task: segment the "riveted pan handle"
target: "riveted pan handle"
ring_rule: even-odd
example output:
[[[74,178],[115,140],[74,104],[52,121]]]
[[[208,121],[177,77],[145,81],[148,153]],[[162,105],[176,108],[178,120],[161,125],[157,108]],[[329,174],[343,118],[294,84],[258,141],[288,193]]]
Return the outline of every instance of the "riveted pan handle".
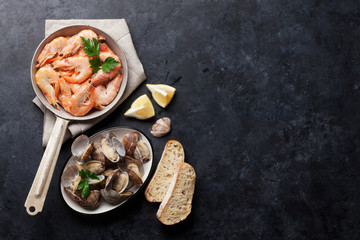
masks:
[[[35,215],[42,210],[51,180],[55,167],[59,154],[64,137],[69,121],[58,117],[57,118],[54,126],[48,143],[45,150],[41,161],[35,177],[31,188],[27,197],[25,204],[26,210],[29,215]]]

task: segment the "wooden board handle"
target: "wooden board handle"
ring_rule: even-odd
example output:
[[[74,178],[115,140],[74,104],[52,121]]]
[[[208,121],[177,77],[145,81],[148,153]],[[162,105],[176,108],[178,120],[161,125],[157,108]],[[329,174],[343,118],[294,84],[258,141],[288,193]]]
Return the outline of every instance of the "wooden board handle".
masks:
[[[35,177],[31,188],[29,192],[24,206],[29,215],[35,215],[42,210],[51,180],[55,167],[59,154],[64,137],[69,121],[65,120],[61,118],[57,117],[56,121],[54,126],[48,143],[45,150],[41,161]]]

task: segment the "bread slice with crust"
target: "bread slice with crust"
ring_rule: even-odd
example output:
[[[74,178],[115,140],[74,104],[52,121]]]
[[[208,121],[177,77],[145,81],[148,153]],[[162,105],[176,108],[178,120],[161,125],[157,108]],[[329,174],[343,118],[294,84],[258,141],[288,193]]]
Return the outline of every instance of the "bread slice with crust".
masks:
[[[157,217],[159,221],[166,225],[172,225],[184,220],[190,214],[192,206],[192,199],[194,194],[196,174],[194,168],[190,164],[186,163],[179,163],[175,174],[170,185],[166,194],[159,208],[157,213]]]
[[[178,141],[174,140],[169,140],[166,144],[161,158],[159,162],[156,170],[154,175],[146,189],[145,193],[146,199],[150,202],[161,202],[163,199],[167,191],[172,179],[175,172],[176,172],[176,168],[179,163],[184,162],[185,156],[184,150],[182,146]]]

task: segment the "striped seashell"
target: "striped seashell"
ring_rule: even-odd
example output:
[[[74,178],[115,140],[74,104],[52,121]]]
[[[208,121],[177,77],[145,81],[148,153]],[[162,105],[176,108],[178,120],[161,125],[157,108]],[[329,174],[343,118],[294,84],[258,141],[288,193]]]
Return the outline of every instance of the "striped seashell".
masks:
[[[161,137],[166,135],[170,132],[171,128],[171,122],[170,118],[164,117],[159,119],[154,123],[154,124],[151,129],[151,134],[155,137]]]

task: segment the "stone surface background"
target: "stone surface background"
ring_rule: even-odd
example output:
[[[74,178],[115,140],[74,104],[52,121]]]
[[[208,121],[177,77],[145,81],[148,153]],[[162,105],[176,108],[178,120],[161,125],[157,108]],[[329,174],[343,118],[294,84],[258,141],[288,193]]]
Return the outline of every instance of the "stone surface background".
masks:
[[[359,56],[360,18],[358,1],[116,1],[28,1],[14,1],[0,0],[1,63],[0,94],[0,239],[262,239],[359,239],[360,209],[360,168],[359,155],[360,101]],[[134,43],[148,78],[112,115],[85,133],[89,135],[111,127],[128,126],[139,129],[149,137],[154,147],[155,166],[159,160],[166,141],[176,139],[184,145],[187,160],[198,172],[192,213],[186,221],[171,227],[162,226],[156,218],[157,204],[147,202],[142,192],[125,205],[107,214],[96,216],[83,216],[72,211],[63,201],[59,188],[61,171],[70,155],[71,139],[63,145],[44,207],[43,212],[34,217],[28,215],[23,206],[43,153],[41,145],[43,114],[32,102],[34,95],[29,78],[30,62],[37,45],[43,40],[45,19],[73,19],[125,18],[131,31]],[[151,96],[144,83],[162,83],[174,86],[177,90],[175,97],[167,108],[163,109],[154,103],[156,118],[144,121],[126,118],[122,115],[137,97],[145,93]],[[160,139],[153,138],[148,131],[156,119],[164,116],[170,117],[173,122],[172,134]]]

